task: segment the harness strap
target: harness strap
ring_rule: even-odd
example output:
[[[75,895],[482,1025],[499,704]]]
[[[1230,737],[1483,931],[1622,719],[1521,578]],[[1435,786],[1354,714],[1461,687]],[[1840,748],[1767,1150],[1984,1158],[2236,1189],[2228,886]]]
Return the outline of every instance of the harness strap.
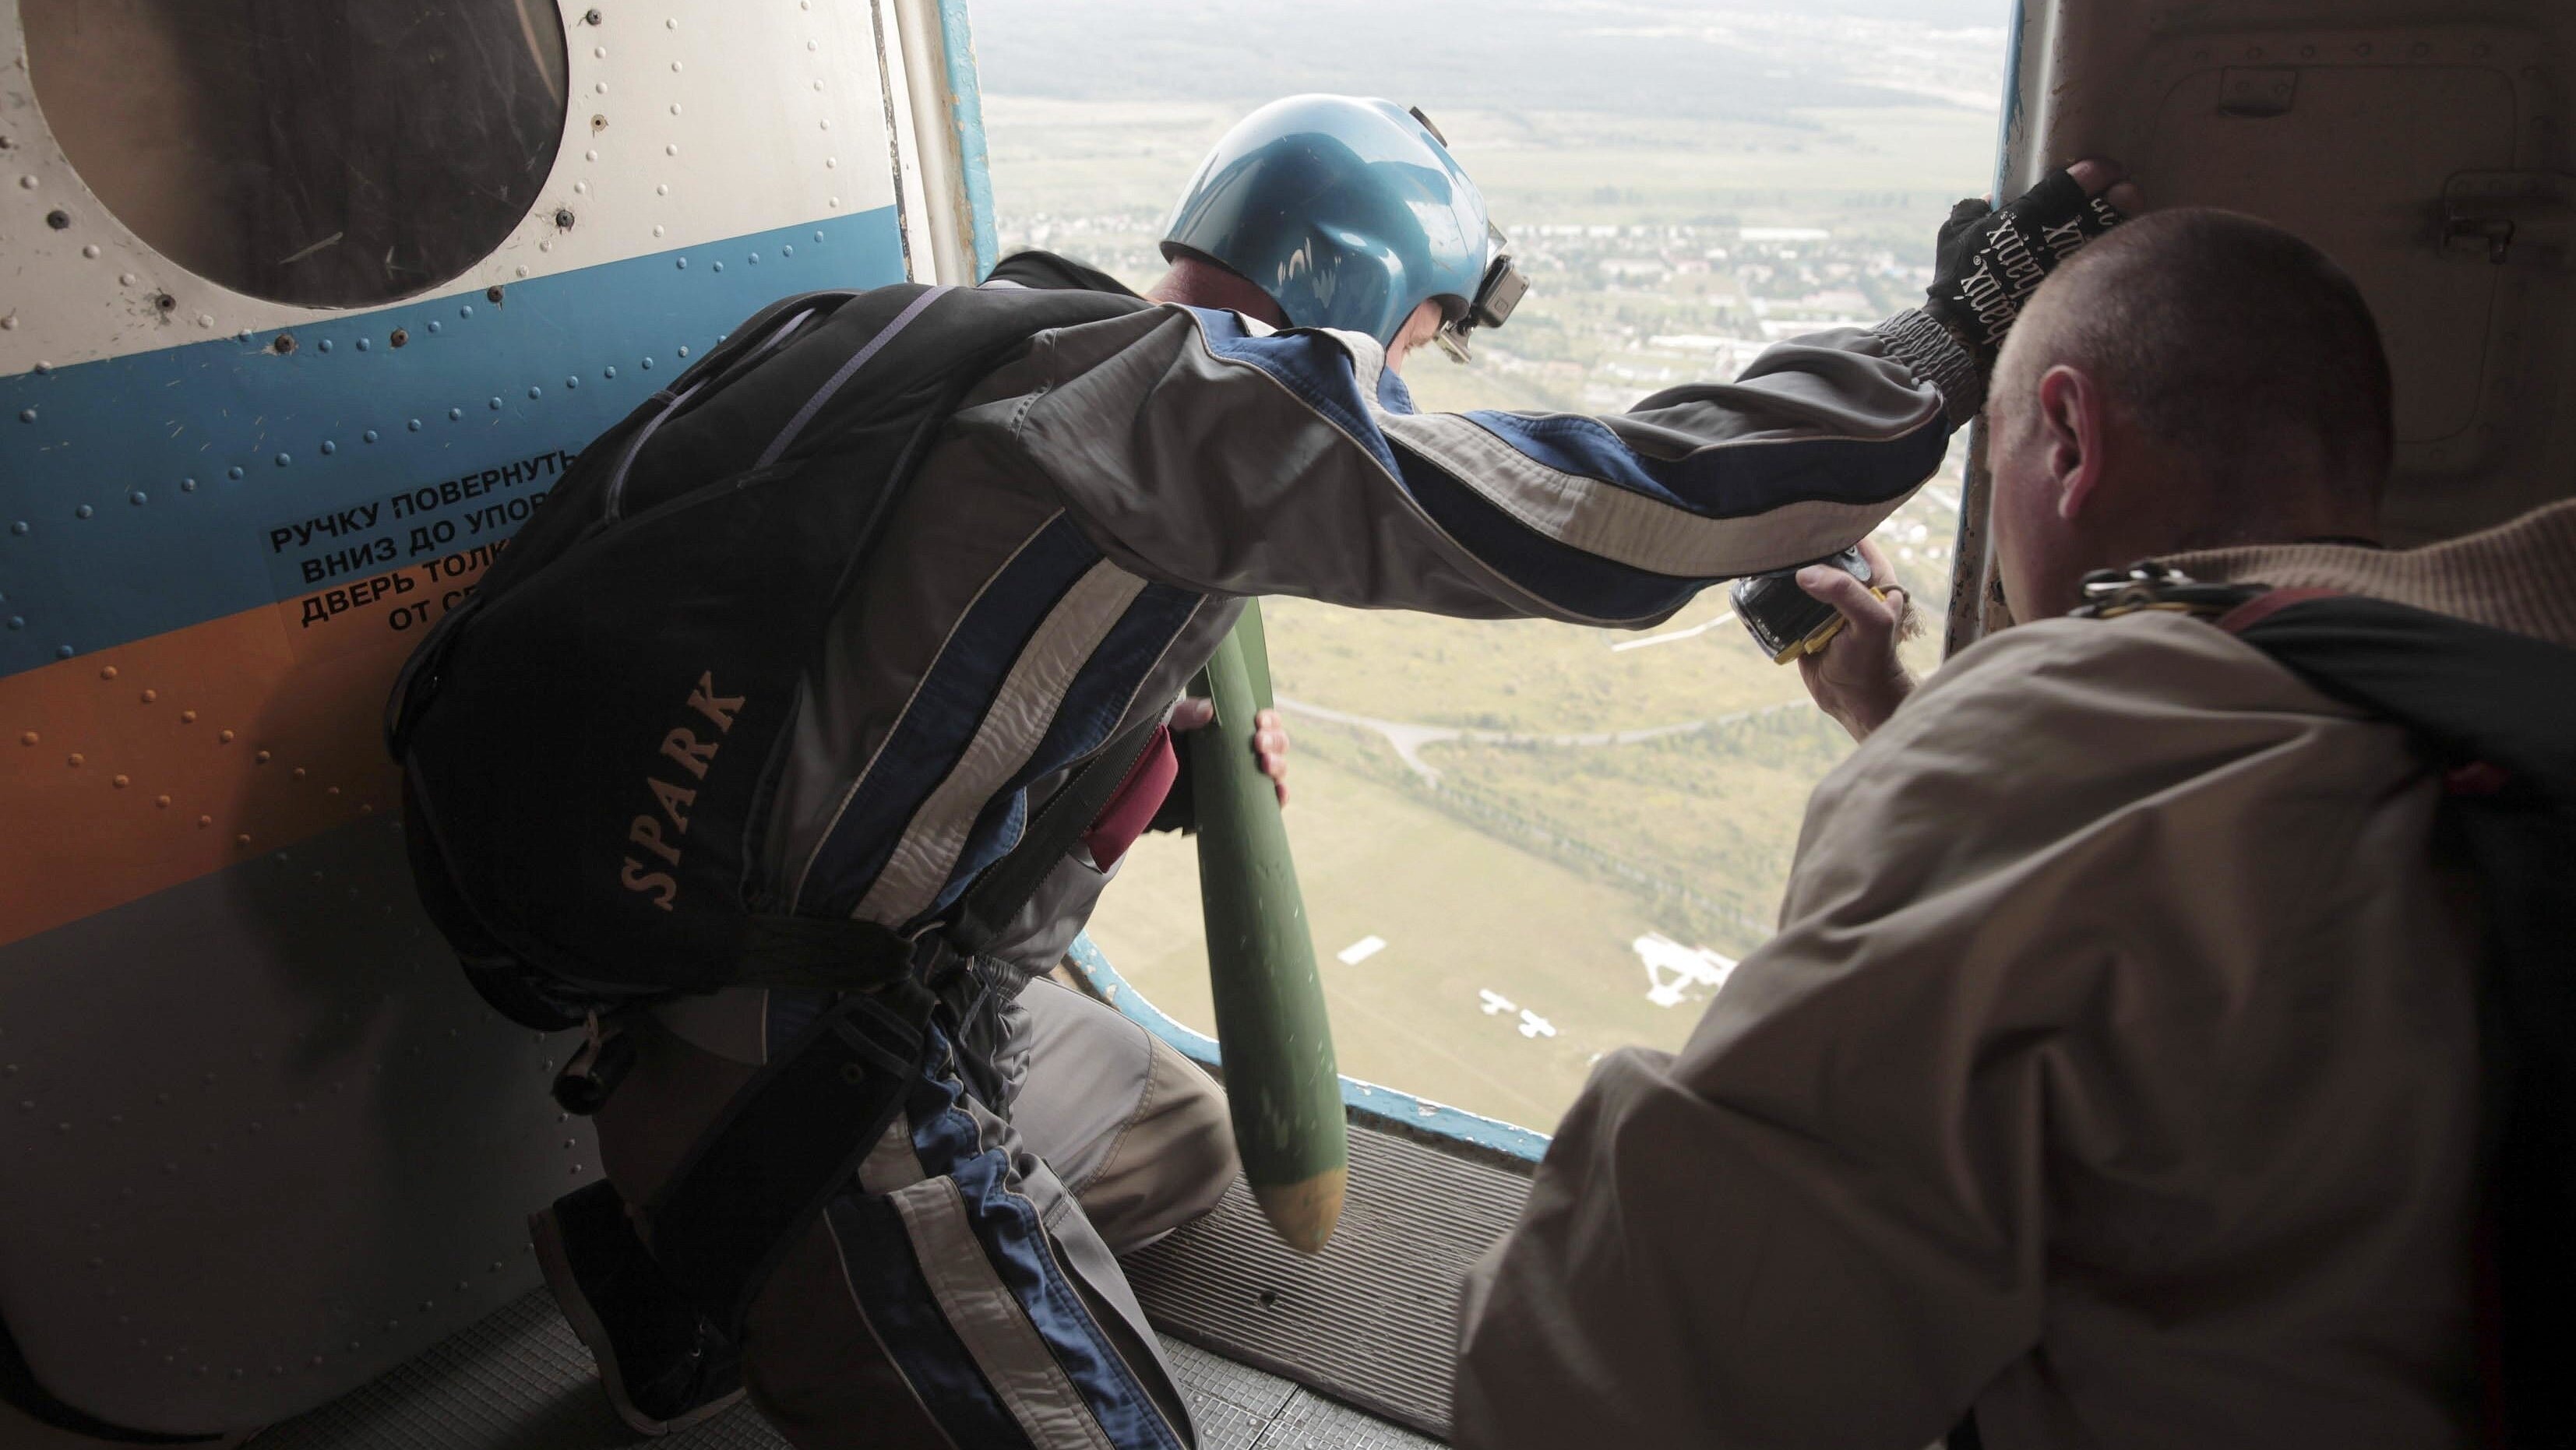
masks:
[[[906,982],[879,993],[847,993],[761,1070],[706,1131],[649,1213],[653,1254],[670,1281],[732,1333],[738,1330],[774,1266],[893,1122],[920,1062],[933,999],[927,990]]]
[[[2322,693],[2406,730],[2427,763],[2444,774],[2443,839],[2476,879],[2486,940],[2479,978],[2486,1204],[2476,1246],[2476,1326],[2488,1444],[2576,1445],[2576,1389],[2563,1371],[2576,1349],[2576,1123],[2576,981],[2567,944],[2576,938],[2576,650],[2424,610],[2325,590],[2201,584],[2151,564],[2088,579],[2089,614],[2102,618],[2140,610],[2176,610],[2200,617],[2260,650]]]
[[[2398,721],[2438,748],[2446,766],[2481,760],[2498,767],[2574,818],[2576,803],[2567,793],[2576,768],[2576,653],[2546,642],[2385,601],[2284,590],[2240,607],[2219,622],[2325,692],[2380,717]]]
[[[2576,1348],[2576,1245],[2576,992],[2568,943],[2576,938],[2576,651],[2385,601],[2279,590],[2243,605],[2218,622],[2322,691],[2408,729],[2431,764],[2445,771],[2444,830],[2477,881],[2486,939],[2481,988],[2487,1214],[2478,1247],[2482,1282],[2477,1327],[2491,1442],[2530,1445],[2576,1444],[2576,1399],[2563,1370]]]
[[[724,985],[843,992],[874,992],[898,982],[916,980],[921,948],[889,927],[869,921],[758,914],[750,917]]]
[[[754,916],[729,981],[740,984],[824,989],[843,994],[819,1019],[767,1063],[705,1131],[649,1210],[652,1252],[671,1282],[734,1333],[777,1263],[898,1118],[907,1090],[921,1072],[930,1021],[944,1002],[954,1024],[971,1018],[984,983],[967,965],[1015,916],[1113,795],[1162,723],[1150,716],[1097,751],[1051,798],[1008,854],[977,878],[948,929],[910,940],[879,923],[780,916]]]

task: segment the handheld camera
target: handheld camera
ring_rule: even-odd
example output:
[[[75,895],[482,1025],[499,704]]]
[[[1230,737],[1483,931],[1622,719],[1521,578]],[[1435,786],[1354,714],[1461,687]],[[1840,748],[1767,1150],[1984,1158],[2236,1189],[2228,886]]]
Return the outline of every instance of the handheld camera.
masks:
[[[1841,613],[1799,587],[1794,569],[1746,577],[1735,584],[1730,592],[1735,612],[1760,647],[1781,665],[1824,648],[1846,623]],[[1856,546],[1819,563],[1845,571],[1883,597],[1874,582],[1872,570]]]

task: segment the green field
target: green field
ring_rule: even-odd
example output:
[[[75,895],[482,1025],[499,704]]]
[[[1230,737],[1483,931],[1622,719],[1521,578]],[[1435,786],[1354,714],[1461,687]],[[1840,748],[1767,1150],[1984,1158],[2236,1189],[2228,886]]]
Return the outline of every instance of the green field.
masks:
[[[1636,897],[1481,833],[1397,789],[1310,758],[1298,763],[1289,823],[1344,1072],[1508,1121],[1549,1126],[1580,1086],[1594,1056],[1625,1043],[1677,1047],[1697,1017],[1695,1003],[1661,1009],[1645,999],[1648,981],[1629,941],[1664,924]],[[1152,836],[1133,849],[1091,934],[1123,975],[1165,1012],[1205,1032],[1212,1022],[1194,846],[1182,837]],[[1482,1011],[1483,988],[1542,1015],[1558,1029],[1553,1038],[1524,1037],[1515,1014]],[[1389,945],[1358,965],[1345,966],[1333,954],[1370,934]]]
[[[1277,684],[1284,697],[1353,714],[1544,736],[1678,725],[1750,710],[1752,718],[1628,746],[1438,742],[1419,749],[1437,784],[1404,761],[1382,733],[1291,712],[1293,804],[1287,816],[1346,1072],[1490,1115],[1545,1127],[1572,1097],[1594,1055],[1624,1042],[1673,1047],[1687,1034],[1701,995],[1669,1009],[1645,1001],[1648,978],[1630,943],[1650,931],[1740,957],[1768,935],[1809,792],[1851,746],[1806,700],[1793,672],[1762,660],[1730,620],[1697,636],[1613,653],[1638,637],[1544,622],[1472,623],[1273,599],[1266,606]],[[1211,1023],[1194,849],[1183,837],[1155,836],[1137,846],[1091,929],[1117,967],[1166,1012],[1205,1032]],[[1482,987],[1546,1016],[1560,1035],[1535,1041],[1479,1007]],[[1659,630],[1675,635],[1725,614],[1712,596]],[[1353,967],[1332,954],[1370,934],[1389,948]]]

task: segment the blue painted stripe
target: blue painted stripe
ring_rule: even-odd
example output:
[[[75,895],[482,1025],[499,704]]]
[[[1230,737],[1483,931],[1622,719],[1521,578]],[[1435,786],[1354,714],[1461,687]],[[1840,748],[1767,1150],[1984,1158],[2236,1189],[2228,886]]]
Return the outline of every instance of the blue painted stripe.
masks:
[[[950,120],[957,142],[962,182],[970,216],[975,275],[979,279],[989,274],[999,259],[987,144],[980,100],[980,87],[966,0],[942,0],[939,10],[943,49],[951,101]]]
[[[511,284],[498,303],[470,292],[0,379],[0,676],[31,669],[60,657],[167,633],[305,592],[300,563],[380,539],[410,563],[416,517],[394,517],[392,499],[586,445],[732,326],[780,294],[829,287],[870,287],[904,279],[896,215],[891,207]],[[374,523],[273,548],[272,532],[375,504]],[[492,537],[465,533],[464,513],[545,485],[520,483],[484,499],[446,504],[431,518],[456,527],[442,554]]]
[[[1004,1406],[941,1311],[913,1253],[900,1214],[888,1200],[850,1191],[836,1195],[826,1210],[841,1246],[851,1286],[878,1340],[935,1421],[955,1445],[1012,1450],[1033,1444]]]
[[[1797,502],[1879,503],[1903,497],[1937,468],[1946,451],[1949,431],[1945,413],[1934,403],[1915,427],[1885,439],[1823,438],[1711,444],[1677,459],[1651,459],[1635,452],[1598,418],[1568,415],[1528,415],[1479,410],[1465,415],[1518,451],[1551,469],[1623,488],[1703,519],[1753,517]]]
[[[2007,50],[1999,115],[1993,178],[1988,197],[2002,197],[2010,168],[2016,135],[2022,130],[2025,38],[2029,23],[2027,0],[2013,0],[2007,24]]]
[[[1411,1132],[1431,1134],[1483,1149],[1498,1151],[1535,1163],[1543,1157],[1550,1139],[1547,1134],[1426,1100],[1402,1091],[1343,1076],[1340,1084],[1346,1109],[1361,1120],[1377,1119]],[[1099,997],[1188,1057],[1221,1077],[1222,1057],[1219,1042],[1168,1017],[1119,973],[1087,934],[1074,939],[1067,958],[1083,974]]]
[[[988,803],[971,830],[958,865],[925,918],[949,907],[978,875],[1018,844],[1027,816],[1027,790],[1034,783],[1091,755],[1106,743],[1144,680],[1206,596],[1170,585],[1149,583],[1111,628],[1075,678],[1028,763]]]
[[[854,913],[923,801],[958,763],[1020,653],[1069,588],[1103,557],[1068,516],[1060,515],[1034,535],[986,586],[955,629],[816,853],[799,892],[800,908],[840,917]]]
[[[959,1104],[961,1090],[952,1079],[925,1084],[945,1099],[945,1106],[932,1112],[929,1094],[917,1090],[907,1109],[915,1126],[913,1144],[926,1174],[951,1177],[961,1189],[968,1223],[998,1278],[1050,1348],[1058,1364],[1115,1446],[1125,1450],[1184,1450],[1179,1439],[1069,1279],[1057,1259],[1035,1204],[1015,1190],[1008,1153],[998,1146],[986,1146],[974,1118]]]

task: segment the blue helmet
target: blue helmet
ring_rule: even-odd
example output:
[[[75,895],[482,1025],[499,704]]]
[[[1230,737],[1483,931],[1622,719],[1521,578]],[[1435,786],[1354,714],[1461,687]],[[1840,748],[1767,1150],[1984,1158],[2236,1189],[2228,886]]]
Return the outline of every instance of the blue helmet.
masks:
[[[1439,299],[1448,317],[1440,341],[1462,358],[1469,328],[1500,325],[1525,289],[1487,215],[1484,200],[1425,117],[1380,99],[1314,94],[1276,100],[1244,118],[1221,139],[1194,176],[1166,228],[1162,249],[1167,261],[1196,253],[1248,279],[1278,303],[1292,325],[1361,331],[1391,345],[1408,316],[1426,299]]]

